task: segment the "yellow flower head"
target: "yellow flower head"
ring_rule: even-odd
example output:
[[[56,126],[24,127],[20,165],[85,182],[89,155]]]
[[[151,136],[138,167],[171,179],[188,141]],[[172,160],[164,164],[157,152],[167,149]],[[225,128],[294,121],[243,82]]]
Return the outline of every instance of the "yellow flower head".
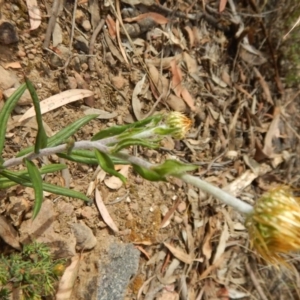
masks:
[[[193,124],[191,119],[190,119],[183,114],[179,112],[172,112],[167,116],[166,123],[170,128],[172,128],[176,129],[175,133],[173,133],[174,138],[179,139],[183,139]]]
[[[254,208],[254,212],[247,218],[246,223],[249,232],[251,245],[266,262],[273,264],[284,263],[284,255],[296,251],[300,250],[300,199],[294,196],[291,189],[285,186],[281,186],[266,193],[258,200]]]

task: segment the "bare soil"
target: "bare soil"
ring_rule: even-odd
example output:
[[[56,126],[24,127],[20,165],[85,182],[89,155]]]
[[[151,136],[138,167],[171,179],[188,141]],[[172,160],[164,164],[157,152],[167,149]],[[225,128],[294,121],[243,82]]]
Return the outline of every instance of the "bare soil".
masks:
[[[145,1],[119,1],[124,22],[133,26],[130,43],[126,35],[120,35],[129,63],[125,61],[113,28],[114,22],[108,21],[108,14],[115,22],[116,16],[113,7],[97,1],[78,1],[74,16],[74,1],[65,1],[57,19],[58,26],[45,50],[44,45],[53,3],[48,0],[38,3],[42,18],[40,26],[31,31],[26,1],[16,0],[1,4],[2,19],[12,23],[20,40],[16,43],[0,46],[0,65],[4,67],[13,62],[20,63],[20,67],[7,67],[7,71],[15,78],[14,86],[22,82],[24,74],[32,81],[41,100],[66,90],[79,88],[93,91],[95,96],[62,106],[42,115],[49,136],[85,115],[86,108],[101,109],[103,117],[92,121],[77,132],[75,140],[89,140],[94,134],[107,127],[129,123],[150,113],[180,111],[190,116],[195,124],[185,140],[166,139],[159,150],[131,149],[132,153],[157,164],[169,157],[200,165],[196,175],[222,188],[229,187],[231,192],[251,204],[265,191],[276,185],[286,184],[299,188],[299,94],[293,86],[287,86],[277,60],[281,48],[273,42],[285,33],[285,26],[281,26],[282,32],[269,30],[276,20],[282,22],[279,15],[272,15],[277,20],[258,17],[265,12],[263,6],[252,1],[235,1],[235,9],[228,4],[223,12],[219,14],[219,3],[224,1],[211,1],[205,6],[204,2],[166,1],[160,5],[155,1],[151,5]],[[80,191],[94,198],[95,187],[99,190],[110,215],[120,231],[117,235],[106,225],[94,203],[87,204],[80,200],[46,194],[47,208],[35,224],[38,234],[30,227],[33,199],[32,189],[17,186],[1,192],[0,212],[16,229],[22,243],[34,239],[48,243],[58,257],[71,258],[76,252],[82,256],[71,299],[96,299],[97,287],[103,265],[110,263],[109,250],[111,245],[133,243],[141,252],[137,274],[131,280],[125,292],[125,299],[300,299],[298,271],[285,270],[279,271],[262,263],[249,247],[248,235],[244,225],[244,217],[201,191],[178,180],[167,182],[148,182],[129,169],[127,184],[115,189],[108,188],[109,175],[98,176],[97,166],[66,162],[69,172],[46,175],[45,181]],[[37,128],[34,120],[19,124],[18,120],[32,105],[24,103],[16,108],[8,124],[7,141],[3,158],[11,158],[23,148],[34,143]],[[96,238],[95,246],[89,250],[76,248],[73,224],[85,224]],[[168,250],[166,243],[196,260],[188,264]],[[107,21],[94,41],[93,54],[89,53],[93,33],[102,18]],[[135,22],[126,21],[130,14],[141,15],[150,12],[158,14]],[[145,74],[146,81],[139,97],[133,96],[133,91]],[[178,76],[189,95],[180,92],[173,86]],[[40,165],[61,161],[56,155],[36,162]],[[161,229],[162,220],[173,207],[174,212]],[[11,248],[3,243],[3,252],[11,252]],[[0,83],[3,95],[9,89]],[[63,248],[53,246],[60,241]],[[277,13],[279,5],[274,4],[274,9]],[[0,102],[2,108],[5,99]]]

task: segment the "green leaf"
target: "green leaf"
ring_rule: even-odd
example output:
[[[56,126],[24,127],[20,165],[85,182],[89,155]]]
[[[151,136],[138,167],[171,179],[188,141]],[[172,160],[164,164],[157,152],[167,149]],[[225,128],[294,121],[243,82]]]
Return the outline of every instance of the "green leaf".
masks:
[[[93,115],[89,115],[82,118],[69,125],[51,137],[48,138],[47,148],[48,147],[53,147],[60,144],[65,141],[71,136],[74,134],[82,127],[90,121],[98,116],[99,115],[95,114]],[[19,157],[27,154],[33,152],[34,147],[32,146],[31,146],[20,151],[17,155],[17,157]]]
[[[151,149],[155,149],[159,147],[159,145],[156,141],[156,143],[150,140],[149,141],[145,139],[141,139],[127,138],[129,139],[124,139],[117,143],[112,150],[112,153],[118,153],[121,149],[136,145],[139,146],[143,146]]]
[[[90,199],[82,193],[66,188],[58,186],[43,182],[42,186],[44,191],[46,191],[54,194],[61,195],[69,197],[81,199],[85,201],[90,201]],[[16,175],[13,171],[3,170],[1,173],[2,175],[15,182],[18,184],[28,187],[33,187],[33,185],[30,180],[29,175]]]
[[[67,160],[90,165],[98,165],[98,160],[95,158],[86,157],[72,154],[72,153],[68,155],[69,154],[63,153],[57,153],[57,157],[58,156],[61,158],[67,159]]]
[[[166,181],[165,177],[158,173],[152,170],[150,170],[148,169],[135,164],[132,164],[134,170],[142,177],[147,180],[152,181]]]
[[[34,189],[35,194],[35,198],[33,210],[33,214],[32,218],[35,219],[40,210],[43,200],[43,190],[42,183],[43,183],[41,175],[38,169],[33,162],[26,159],[25,161],[29,176]]]
[[[111,159],[107,154],[103,153],[96,149],[95,150],[96,157],[101,168],[106,172],[112,175],[117,177],[124,183],[126,183],[126,178],[121,174],[114,169],[114,165]]]
[[[51,173],[63,170],[63,169],[67,168],[67,166],[63,164],[49,164],[51,165],[46,165],[40,168],[39,171],[41,175],[44,174]],[[12,181],[5,177],[1,176],[1,172],[0,174],[0,189],[5,189],[13,186],[17,184],[15,181]],[[23,171],[14,172],[14,174],[18,176],[27,174],[28,173],[27,170],[23,170]]]
[[[171,135],[177,132],[179,130],[175,128],[156,128],[154,131],[155,134],[162,135],[162,136]]]
[[[161,120],[162,119],[162,115],[155,115],[131,124],[119,126],[113,126],[113,127],[102,130],[93,136],[92,141],[99,140],[105,138],[111,137],[117,135],[118,135],[128,130],[135,128],[139,128],[144,127],[152,122],[152,126],[156,126]]]
[[[11,113],[15,106],[18,101],[26,89],[26,84],[22,84],[6,101],[3,107],[0,112],[0,154],[1,156],[4,147],[6,130],[7,130],[7,123]]]
[[[185,164],[181,162],[174,160],[166,160],[164,163],[158,166],[153,167],[150,169],[165,177],[165,176],[174,175],[172,176],[180,175],[186,172],[195,170],[199,167],[198,166],[189,164]]]
[[[40,149],[45,148],[47,145],[47,137],[43,124],[41,111],[40,106],[40,102],[39,100],[36,92],[33,85],[28,78],[25,77],[26,85],[30,93],[33,103],[36,115],[36,119],[38,127],[38,130],[35,143],[35,153],[39,153]]]
[[[96,157],[95,152],[95,151],[90,150],[86,150],[76,149],[78,150],[73,150],[69,156],[65,153],[57,153],[58,156],[65,159],[79,163],[89,164],[94,165],[98,165],[99,163]],[[128,161],[121,159],[117,157],[110,156],[111,159],[114,165],[116,164],[121,165],[125,165],[129,164]]]

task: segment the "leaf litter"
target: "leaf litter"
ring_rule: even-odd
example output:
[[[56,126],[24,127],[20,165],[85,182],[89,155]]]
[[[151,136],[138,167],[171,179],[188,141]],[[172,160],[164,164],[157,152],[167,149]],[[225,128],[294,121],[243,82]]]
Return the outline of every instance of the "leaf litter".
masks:
[[[33,35],[25,35],[19,43],[19,52],[1,63],[21,75],[20,66],[28,77],[36,84],[40,99],[52,99],[44,108],[44,121],[54,133],[86,113],[99,113],[99,120],[93,121],[76,134],[76,140],[87,139],[103,128],[143,119],[148,114],[173,110],[186,112],[194,121],[194,127],[187,139],[180,141],[165,141],[169,146],[159,150],[136,149],[138,155],[157,163],[171,157],[198,164],[199,168],[196,174],[253,204],[266,187],[270,185],[270,178],[279,184],[292,177],[295,189],[299,187],[297,147],[300,138],[289,128],[299,129],[299,104],[295,95],[294,108],[289,110],[284,107],[285,97],[281,98],[276,67],[272,62],[272,49],[263,40],[268,40],[256,18],[249,17],[256,13],[254,4],[242,3],[235,7],[233,1],[212,1],[205,5],[205,14],[202,4],[166,1],[164,5],[156,1],[127,1],[118,2],[120,7],[113,8],[111,2],[81,1],[77,2],[75,24],[72,19],[73,3],[66,2],[52,26],[55,30],[48,51],[42,52],[43,43]],[[55,199],[54,206],[57,213],[55,229],[63,238],[71,234],[70,225],[80,220],[93,230],[98,241],[97,248],[86,253],[87,261],[80,261],[83,267],[70,272],[73,277],[77,274],[80,282],[71,282],[66,286],[73,290],[74,299],[82,298],[98,273],[95,269],[90,277],[86,271],[102,254],[115,241],[135,243],[142,254],[138,273],[128,287],[126,299],[221,299],[237,299],[243,297],[278,299],[271,291],[275,289],[289,300],[296,291],[291,273],[281,274],[269,267],[261,269],[258,257],[249,250],[243,216],[222,205],[205,193],[174,180],[170,183],[147,183],[125,166],[124,173],[128,179],[126,188],[114,177],[106,178],[105,172],[96,172],[96,167],[70,164],[69,186],[94,197],[101,216],[96,211],[95,204],[90,207],[79,201],[63,198]],[[0,205],[1,212],[9,219],[16,220],[16,229],[22,231],[22,221],[26,213],[17,215],[13,209],[20,194],[26,203],[32,203],[32,196],[28,189],[14,187]],[[21,143],[33,145],[37,126],[24,126],[12,120],[8,137],[9,143],[5,155],[12,155]],[[109,30],[103,29],[97,36],[91,52],[96,68],[90,69],[87,54],[68,45],[69,35],[84,36],[89,42],[100,21],[99,11]],[[5,3],[3,11],[7,18],[20,17],[28,30],[46,30],[48,20],[25,16]],[[33,110],[27,111],[28,102],[15,110],[13,120],[24,120],[35,115]],[[35,5],[38,16],[45,15],[53,3]],[[46,177],[52,183],[63,185],[63,174]],[[94,96],[89,109],[80,109],[83,98]],[[62,213],[60,206],[76,213],[67,215]],[[124,196],[125,200],[109,205],[104,205]],[[80,89],[70,87],[72,82],[87,92],[83,95]],[[257,33],[257,40],[251,39],[251,30]],[[48,193],[45,198],[54,200],[54,196]],[[225,30],[229,23],[233,31]],[[286,284],[276,285],[276,279]],[[11,238],[4,238],[12,245]],[[63,51],[70,53],[64,57]],[[180,203],[186,204],[183,210]]]

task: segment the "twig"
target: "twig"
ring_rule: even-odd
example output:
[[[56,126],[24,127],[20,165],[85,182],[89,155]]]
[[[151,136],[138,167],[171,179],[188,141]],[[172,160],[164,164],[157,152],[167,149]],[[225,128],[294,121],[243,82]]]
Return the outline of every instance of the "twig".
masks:
[[[43,45],[43,49],[47,49],[48,48],[50,43],[51,35],[53,32],[57,16],[58,16],[58,12],[61,1],[59,0],[54,0],[53,4],[52,9],[51,17],[50,17],[46,32],[45,39]]]
[[[268,300],[268,299],[264,293],[255,275],[251,269],[249,263],[247,262],[245,262],[245,266],[248,273],[249,274],[253,284],[254,285],[262,300]]]
[[[72,48],[74,36],[74,30],[76,26],[75,23],[75,19],[77,7],[77,1],[79,0],[75,0],[74,3],[73,13],[71,27],[71,33],[69,47],[69,55],[63,67],[58,69],[61,70],[65,70],[68,66],[73,58],[77,56],[77,54],[72,55]]]
[[[98,35],[105,23],[105,20],[103,19],[101,19],[98,25],[94,31],[90,40],[89,53],[89,55],[93,55],[95,42]],[[90,57],[89,62],[89,70],[94,70],[94,57]]]

